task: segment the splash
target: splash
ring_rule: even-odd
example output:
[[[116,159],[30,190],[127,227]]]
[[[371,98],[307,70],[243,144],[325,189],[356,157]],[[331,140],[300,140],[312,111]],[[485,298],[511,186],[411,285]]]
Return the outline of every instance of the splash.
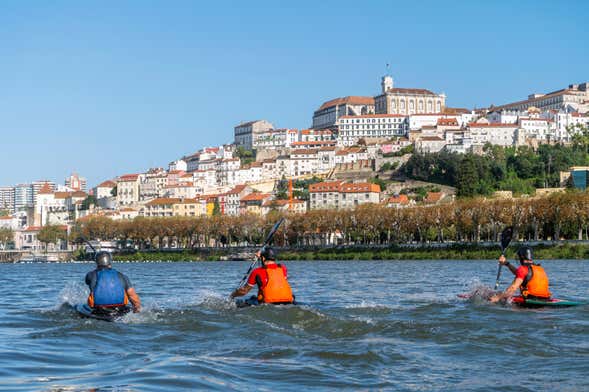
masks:
[[[78,281],[73,282],[68,282],[60,292],[58,296],[58,299],[54,309],[57,310],[61,308],[65,305],[73,306],[80,303],[85,303],[89,292],[87,286]]]

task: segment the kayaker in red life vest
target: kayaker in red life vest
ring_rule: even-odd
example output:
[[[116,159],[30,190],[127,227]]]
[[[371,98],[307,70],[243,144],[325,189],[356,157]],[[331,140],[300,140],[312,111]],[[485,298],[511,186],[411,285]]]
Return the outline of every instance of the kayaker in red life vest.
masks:
[[[502,293],[494,295],[488,299],[494,303],[503,300],[507,300],[514,296],[517,290],[519,289],[523,298],[545,299],[549,299],[551,296],[549,289],[549,281],[546,273],[543,267],[538,264],[534,264],[532,260],[533,258],[531,247],[521,247],[517,253],[521,265],[517,268],[509,263],[503,255],[499,259],[499,263],[508,267],[515,276],[513,283]]]
[[[95,259],[97,267],[96,269],[87,273],[85,280],[90,289],[90,293],[87,301],[89,306],[96,310],[114,310],[127,307],[130,300],[133,306],[133,311],[137,313],[141,308],[141,304],[140,299],[127,276],[112,268],[112,257],[110,253],[102,251],[97,253]]]
[[[274,251],[271,247],[266,247],[261,252],[257,252],[256,256],[261,260],[262,266],[253,270],[249,276],[245,285],[237,289],[231,294],[231,298],[243,296],[250,292],[253,286],[258,285],[258,293],[257,297],[253,297],[247,300],[260,303],[285,304],[293,303],[294,299],[291,288],[287,280],[287,270],[286,266],[276,263],[276,255]]]

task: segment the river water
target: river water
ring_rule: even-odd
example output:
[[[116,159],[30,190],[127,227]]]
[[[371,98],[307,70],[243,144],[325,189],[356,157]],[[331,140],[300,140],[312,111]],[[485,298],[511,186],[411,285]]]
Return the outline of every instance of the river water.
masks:
[[[290,280],[298,299],[307,305],[236,309],[226,297],[247,268],[248,262],[156,263],[121,263],[114,266],[129,276],[144,302],[144,310],[113,323],[79,318],[70,305],[84,302],[87,292],[82,280],[93,264],[2,264],[0,270],[0,391],[61,391],[98,389],[102,391],[239,390],[319,390],[492,391],[588,391],[589,387],[589,305],[574,308],[530,310],[459,299],[455,295],[494,283],[497,265],[494,261],[398,261],[320,262],[288,262]],[[552,291],[556,296],[571,299],[589,299],[589,261],[550,261],[543,263],[551,279]],[[512,279],[510,272],[503,270],[502,288]]]

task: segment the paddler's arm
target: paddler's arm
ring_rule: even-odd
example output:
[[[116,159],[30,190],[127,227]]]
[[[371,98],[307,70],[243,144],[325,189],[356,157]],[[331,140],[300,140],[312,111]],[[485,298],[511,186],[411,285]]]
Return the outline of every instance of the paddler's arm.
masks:
[[[251,290],[252,286],[248,285],[250,284],[245,284],[245,285],[235,290],[231,294],[231,298],[233,298],[245,295]]]
[[[511,272],[515,275],[516,275],[517,267],[513,266],[509,261],[508,262],[504,255],[501,255],[499,259],[499,263],[508,267]]]
[[[523,279],[519,278],[515,278],[512,284],[502,293],[494,295],[488,299],[490,302],[494,303],[498,302],[502,300],[506,300],[512,297],[516,292],[523,282]]]
[[[131,302],[133,306],[133,311],[136,313],[140,312],[141,308],[141,302],[139,297],[135,290],[132,287],[126,290],[127,295]]]

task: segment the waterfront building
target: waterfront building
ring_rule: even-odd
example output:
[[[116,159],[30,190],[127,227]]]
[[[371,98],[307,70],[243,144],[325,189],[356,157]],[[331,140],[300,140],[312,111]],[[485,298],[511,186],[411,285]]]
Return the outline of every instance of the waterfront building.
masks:
[[[348,97],[337,98],[323,103],[318,110],[315,111],[313,117],[313,129],[336,128],[338,119],[342,116],[353,116],[364,115],[374,113],[374,109],[375,101],[373,97],[357,96],[346,96]]]
[[[270,122],[264,120],[256,120],[242,123],[234,127],[234,142],[236,146],[240,146],[247,150],[252,150],[254,140],[258,135],[268,131],[275,128]]]
[[[367,203],[380,203],[380,189],[379,185],[365,182],[361,183],[346,183],[339,181],[334,181],[330,182],[323,182],[309,185],[310,202],[309,209],[345,209],[354,208],[359,205]]]
[[[394,87],[393,77],[389,75],[385,75],[382,79],[381,84],[381,94],[375,97],[374,96],[375,114],[394,114],[407,115],[427,113],[442,113],[445,107],[445,102],[446,96],[443,94],[437,94],[427,89],[415,88],[402,88]]]

